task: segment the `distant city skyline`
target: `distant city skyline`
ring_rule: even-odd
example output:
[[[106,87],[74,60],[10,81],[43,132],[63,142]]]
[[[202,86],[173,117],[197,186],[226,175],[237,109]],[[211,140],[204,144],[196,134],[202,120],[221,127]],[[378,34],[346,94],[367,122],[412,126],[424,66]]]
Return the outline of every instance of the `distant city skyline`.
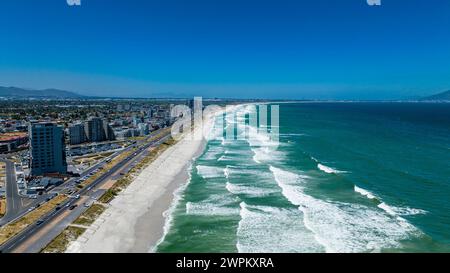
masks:
[[[341,1],[321,0],[313,1],[285,0],[279,1],[195,0],[139,1],[112,0],[107,3],[100,0],[83,0],[81,6],[68,6],[65,0],[41,1],[37,4],[30,0],[4,0],[0,5],[0,23],[5,27],[0,30],[0,86],[12,86],[37,89],[56,88],[92,96],[133,97],[191,97],[195,96],[239,98],[292,99],[404,99],[429,95],[450,89],[450,2],[446,0],[426,1],[422,0],[400,1],[383,1],[381,6],[370,6],[363,0]]]

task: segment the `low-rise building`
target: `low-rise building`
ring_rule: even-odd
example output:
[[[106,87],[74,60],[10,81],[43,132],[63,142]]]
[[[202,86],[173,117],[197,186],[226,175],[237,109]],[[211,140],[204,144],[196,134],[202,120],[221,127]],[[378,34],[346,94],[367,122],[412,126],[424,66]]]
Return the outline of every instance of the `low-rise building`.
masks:
[[[26,193],[29,194],[38,194],[39,192],[43,192],[47,190],[52,186],[57,186],[62,184],[63,183],[63,179],[59,178],[47,177],[43,177],[41,178],[35,179],[27,183],[27,188]]]
[[[21,146],[26,144],[28,141],[28,134],[24,132],[9,132],[0,135],[0,153],[6,153],[11,152],[17,149]]]

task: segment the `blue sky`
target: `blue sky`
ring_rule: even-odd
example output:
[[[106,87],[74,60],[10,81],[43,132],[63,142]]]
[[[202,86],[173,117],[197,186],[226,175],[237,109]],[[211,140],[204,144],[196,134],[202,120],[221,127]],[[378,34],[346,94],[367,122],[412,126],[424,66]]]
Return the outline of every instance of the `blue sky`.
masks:
[[[1,0],[0,8],[0,85],[33,88],[60,88],[90,95],[151,97],[184,96],[255,98],[385,99],[390,98],[404,98],[430,94],[450,89],[450,0],[382,0],[382,6],[368,6],[365,0],[191,0],[83,0],[80,7],[67,6],[66,0]]]

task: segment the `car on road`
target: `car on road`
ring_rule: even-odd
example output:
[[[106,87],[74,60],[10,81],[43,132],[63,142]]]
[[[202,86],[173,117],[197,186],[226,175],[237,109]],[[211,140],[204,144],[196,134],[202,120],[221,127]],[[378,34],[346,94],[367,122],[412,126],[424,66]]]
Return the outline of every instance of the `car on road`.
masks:
[[[36,222],[36,226],[37,224],[38,226],[42,224],[43,222],[44,224],[44,220],[40,219]]]
[[[79,205],[76,204],[74,204],[70,206],[69,209],[70,210],[76,209],[75,208]]]
[[[57,211],[61,209],[60,205],[59,207],[58,205],[55,209],[55,211]]]

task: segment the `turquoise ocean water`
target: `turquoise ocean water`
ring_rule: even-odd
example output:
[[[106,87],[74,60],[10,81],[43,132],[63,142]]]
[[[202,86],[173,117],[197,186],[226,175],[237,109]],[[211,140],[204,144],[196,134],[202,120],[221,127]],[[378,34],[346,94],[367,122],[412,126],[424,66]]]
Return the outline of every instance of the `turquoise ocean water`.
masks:
[[[298,103],[294,104],[280,104],[279,145],[264,137],[248,140],[224,140],[220,134],[217,139],[209,141],[204,152],[192,165],[190,182],[178,192],[180,198],[171,211],[166,237],[158,247],[160,252],[450,252],[450,104],[402,103]],[[225,125],[249,129],[248,116],[256,108],[242,105],[235,110],[248,118],[225,118]],[[216,121],[217,128],[221,126],[219,117]]]

